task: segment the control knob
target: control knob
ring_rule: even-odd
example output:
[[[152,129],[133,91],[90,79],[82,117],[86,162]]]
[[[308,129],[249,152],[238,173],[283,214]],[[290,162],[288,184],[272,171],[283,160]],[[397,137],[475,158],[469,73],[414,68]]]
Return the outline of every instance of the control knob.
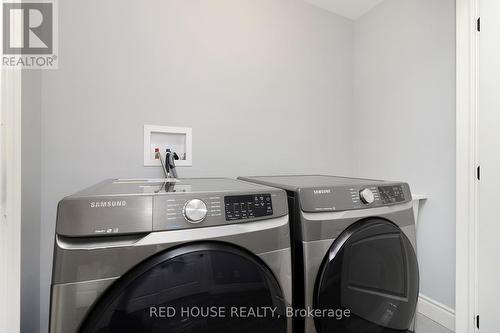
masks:
[[[374,202],[375,198],[373,193],[371,189],[365,188],[359,192],[359,196],[361,200],[364,204],[370,204]]]
[[[193,199],[188,201],[187,201],[183,209],[183,214],[186,220],[191,223],[198,223],[204,220],[207,214],[207,207],[205,203],[201,200],[199,199]]]

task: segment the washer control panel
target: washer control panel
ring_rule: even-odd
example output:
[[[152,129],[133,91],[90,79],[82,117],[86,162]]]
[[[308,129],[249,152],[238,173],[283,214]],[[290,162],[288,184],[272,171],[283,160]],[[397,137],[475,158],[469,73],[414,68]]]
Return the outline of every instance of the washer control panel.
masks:
[[[225,217],[226,221],[240,220],[245,219],[261,217],[271,215],[273,215],[273,209],[271,197],[271,194],[258,194],[256,195],[251,195],[229,196],[224,197],[225,211]]]
[[[200,193],[195,196],[191,194],[180,194],[165,196],[155,196],[153,199],[153,231],[188,229],[244,223],[275,217],[284,216],[288,213],[286,192],[277,189],[276,193],[271,192],[228,195],[221,193]]]

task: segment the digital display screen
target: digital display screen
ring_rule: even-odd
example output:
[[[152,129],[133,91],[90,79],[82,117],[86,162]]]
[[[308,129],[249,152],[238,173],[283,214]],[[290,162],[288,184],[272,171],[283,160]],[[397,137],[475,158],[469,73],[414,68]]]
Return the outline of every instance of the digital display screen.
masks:
[[[270,194],[256,194],[258,195],[224,196],[225,210],[225,216],[227,221],[247,219],[271,215],[273,214],[273,210],[271,196]]]
[[[386,204],[389,203],[395,203],[405,201],[404,193],[403,190],[402,186],[384,186],[378,188],[380,196],[381,201]]]

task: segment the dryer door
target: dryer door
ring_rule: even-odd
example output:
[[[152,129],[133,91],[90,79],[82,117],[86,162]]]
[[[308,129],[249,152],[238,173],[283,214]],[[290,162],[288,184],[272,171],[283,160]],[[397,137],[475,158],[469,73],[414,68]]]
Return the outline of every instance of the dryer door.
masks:
[[[259,258],[239,248],[220,243],[206,243],[189,245],[164,252],[145,261],[119,279],[98,301],[88,314],[78,332],[135,333],[161,332],[176,333],[221,333],[286,332],[285,303],[278,283],[272,273]],[[270,309],[277,309],[274,313]]]
[[[316,283],[314,302],[315,309],[322,309],[321,315],[315,317],[316,330],[321,333],[339,332],[346,333],[368,332],[373,333],[393,333],[409,330],[414,316],[417,302],[419,285],[418,268],[416,254],[410,242],[401,229],[387,220],[379,218],[369,218],[354,224],[340,235],[333,244],[320,269]],[[345,311],[340,315],[341,310],[351,310],[348,317]]]

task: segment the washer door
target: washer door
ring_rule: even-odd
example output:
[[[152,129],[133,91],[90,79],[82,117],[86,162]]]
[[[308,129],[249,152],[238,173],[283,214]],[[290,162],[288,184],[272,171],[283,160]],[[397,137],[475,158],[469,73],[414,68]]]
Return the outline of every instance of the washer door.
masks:
[[[129,332],[140,333],[156,332],[169,333],[221,333],[286,332],[285,303],[278,283],[269,268],[257,257],[239,248],[220,243],[205,243],[189,245],[164,252],[145,261],[119,279],[100,299],[87,316],[79,332],[90,333],[125,333]],[[251,308],[257,310],[267,308],[277,309],[273,316],[268,310],[266,317],[248,316],[249,312],[243,313],[239,310]],[[235,308],[240,312],[233,312]]]
[[[369,218],[354,224],[341,234],[333,244],[320,269],[316,284],[314,299],[314,308],[323,310],[322,315],[315,317],[316,330],[320,333],[340,332],[344,333],[379,332],[388,333],[405,331],[410,328],[415,313],[419,287],[418,266],[415,252],[410,242],[401,229],[387,220],[379,218]],[[340,309],[350,309],[350,316],[340,315]],[[328,310],[338,310],[334,318],[328,315]]]

